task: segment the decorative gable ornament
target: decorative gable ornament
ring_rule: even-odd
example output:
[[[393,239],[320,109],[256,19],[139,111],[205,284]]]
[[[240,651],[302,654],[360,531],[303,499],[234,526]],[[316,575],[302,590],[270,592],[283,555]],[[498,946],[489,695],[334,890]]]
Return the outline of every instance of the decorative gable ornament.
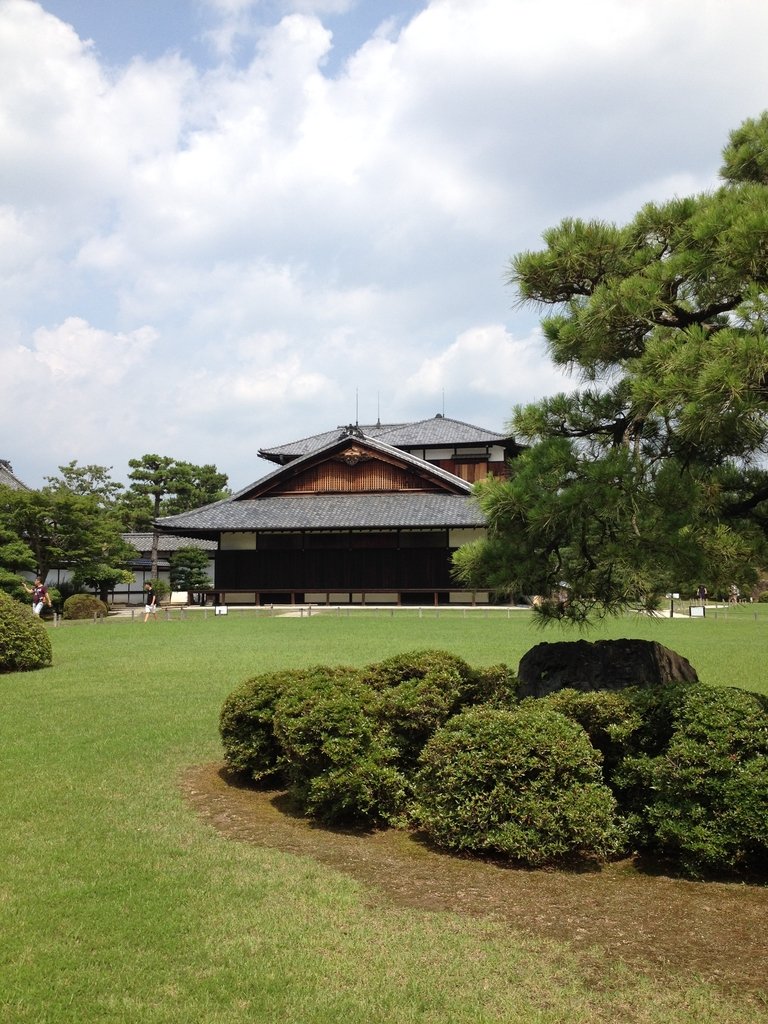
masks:
[[[351,446],[337,456],[337,460],[342,462],[349,466],[354,466],[364,461],[369,461],[372,457],[371,453],[357,446]]]

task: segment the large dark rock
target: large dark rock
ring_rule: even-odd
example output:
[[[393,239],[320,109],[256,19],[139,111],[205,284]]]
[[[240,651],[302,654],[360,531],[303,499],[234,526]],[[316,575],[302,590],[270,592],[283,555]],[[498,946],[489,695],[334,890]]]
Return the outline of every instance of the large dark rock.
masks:
[[[520,661],[518,672],[520,697],[540,697],[567,687],[582,691],[618,690],[633,686],[649,686],[698,681],[697,673],[686,658],[655,641],[623,639],[591,642],[583,640],[570,642],[542,643],[529,650]]]

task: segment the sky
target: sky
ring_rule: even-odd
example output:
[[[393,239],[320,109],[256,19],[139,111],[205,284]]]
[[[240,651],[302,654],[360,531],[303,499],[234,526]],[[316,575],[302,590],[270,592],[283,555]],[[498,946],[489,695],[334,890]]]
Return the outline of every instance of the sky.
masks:
[[[712,189],[730,131],[768,106],[768,3],[758,0],[299,0],[0,0],[0,455],[34,488],[71,461],[111,467],[114,479],[126,481],[129,459],[152,453],[219,467],[235,491],[273,469],[256,451],[347,424],[418,420],[440,414],[503,433],[515,406],[579,385],[551,365],[538,326],[541,310],[521,308],[506,278],[513,255],[542,246],[542,233],[568,216],[626,223],[643,204]]]

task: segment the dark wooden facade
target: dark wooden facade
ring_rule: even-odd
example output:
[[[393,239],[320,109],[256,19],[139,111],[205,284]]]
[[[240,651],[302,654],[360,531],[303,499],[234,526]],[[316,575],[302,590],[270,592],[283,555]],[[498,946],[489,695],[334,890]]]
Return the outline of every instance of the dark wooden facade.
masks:
[[[259,534],[257,550],[224,550],[217,553],[215,586],[222,591],[292,592],[295,600],[302,600],[306,592],[403,592],[447,590],[456,586],[451,576],[451,551],[446,530],[420,532],[393,530],[354,532],[350,531]]]
[[[311,458],[308,466],[302,461],[299,465],[291,464],[282,471],[271,486],[257,484],[243,494],[241,498],[263,497],[268,495],[323,494],[369,494],[395,492],[437,492],[451,489],[446,483],[435,479],[430,473],[431,465],[404,464],[401,458],[374,453],[359,444],[353,442],[326,459],[319,457]]]

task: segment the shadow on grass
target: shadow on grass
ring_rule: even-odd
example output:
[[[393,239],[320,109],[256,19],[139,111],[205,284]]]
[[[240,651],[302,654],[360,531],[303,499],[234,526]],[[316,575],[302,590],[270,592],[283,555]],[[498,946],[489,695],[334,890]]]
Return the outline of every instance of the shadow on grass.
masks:
[[[571,871],[516,868],[505,861],[455,856],[436,849],[424,836],[394,829],[338,830],[319,827],[298,813],[282,790],[260,788],[214,764],[189,768],[181,784],[187,798],[199,816],[226,838],[309,858],[352,877],[366,887],[370,904],[387,903],[431,911],[490,917],[521,933],[568,943],[594,965],[597,978],[604,963],[621,961],[659,979],[674,975],[710,983],[764,1006],[768,968],[765,923],[768,918],[768,886],[687,881],[637,868],[631,860],[612,863],[596,870],[594,865],[575,865]]]

